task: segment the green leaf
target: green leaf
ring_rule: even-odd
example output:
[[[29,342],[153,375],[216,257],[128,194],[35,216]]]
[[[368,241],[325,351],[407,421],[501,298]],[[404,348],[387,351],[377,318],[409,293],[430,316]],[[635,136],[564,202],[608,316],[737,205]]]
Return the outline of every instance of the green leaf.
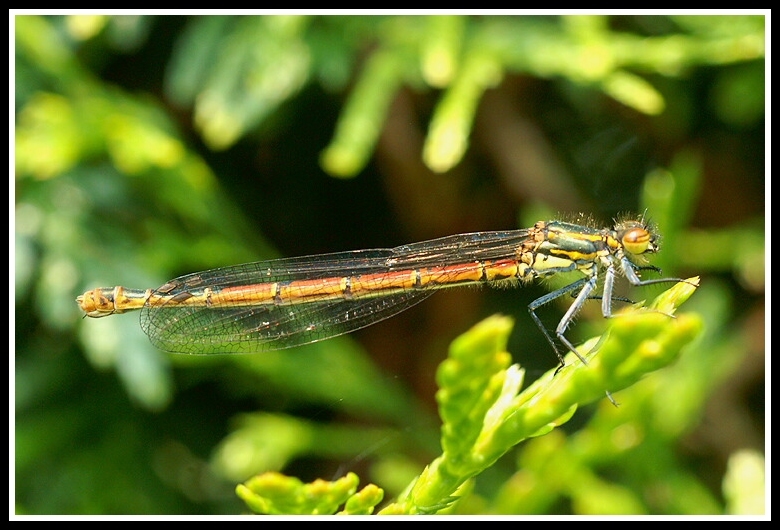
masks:
[[[356,494],[359,478],[353,473],[331,482],[318,479],[310,483],[304,483],[295,478],[288,477],[276,472],[269,472],[252,478],[236,487],[236,493],[254,513],[265,514],[324,515],[336,513],[341,505],[346,505],[343,514],[370,513],[375,505],[382,500],[383,494],[382,490],[373,485],[369,485]]]
[[[616,316],[604,336],[587,341],[580,349],[589,362],[584,366],[572,352],[567,357],[567,365],[561,369],[552,370],[522,392],[517,394],[522,375],[519,365],[507,366],[505,347],[511,323],[506,317],[490,317],[457,339],[450,348],[450,357],[442,363],[437,378],[442,388],[437,395],[444,424],[442,436],[443,453],[428,466],[395,503],[385,508],[381,513],[435,513],[451,505],[457,498],[456,492],[471,478],[488,468],[515,445],[528,438],[545,434],[569,420],[580,405],[604,398],[607,392],[615,392],[631,385],[650,373],[673,362],[683,347],[694,339],[703,328],[699,317],[687,314],[676,317],[671,314],[697,289],[698,277],[677,284],[659,296],[647,309],[632,308]]]

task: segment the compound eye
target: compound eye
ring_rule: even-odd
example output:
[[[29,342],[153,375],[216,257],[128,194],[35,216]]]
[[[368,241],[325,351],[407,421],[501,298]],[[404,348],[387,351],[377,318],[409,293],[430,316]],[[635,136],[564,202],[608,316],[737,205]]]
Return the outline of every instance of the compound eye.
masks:
[[[638,255],[646,252],[653,247],[651,234],[647,229],[640,227],[635,227],[624,232],[621,238],[621,243],[626,251],[632,254]]]

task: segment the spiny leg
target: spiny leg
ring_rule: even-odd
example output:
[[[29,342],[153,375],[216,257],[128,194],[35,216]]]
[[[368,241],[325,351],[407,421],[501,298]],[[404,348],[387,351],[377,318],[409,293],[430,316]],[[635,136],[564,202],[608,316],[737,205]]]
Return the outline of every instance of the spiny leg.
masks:
[[[565,365],[564,356],[541,320],[536,313],[537,309],[559,298],[575,291],[580,290],[574,302],[556,329],[556,334],[564,345],[570,350],[574,352],[583,363],[587,364],[586,360],[576,351],[569,341],[563,338],[561,328],[565,330],[573,317],[572,312],[574,308],[574,314],[579,311],[584,302],[582,298],[582,293],[585,292],[585,299],[594,287],[589,287],[589,283],[596,279],[595,278],[584,278],[576,281],[562,288],[547,294],[533,301],[528,307],[529,313],[539,329],[540,329],[558,357],[560,364],[558,371]]]

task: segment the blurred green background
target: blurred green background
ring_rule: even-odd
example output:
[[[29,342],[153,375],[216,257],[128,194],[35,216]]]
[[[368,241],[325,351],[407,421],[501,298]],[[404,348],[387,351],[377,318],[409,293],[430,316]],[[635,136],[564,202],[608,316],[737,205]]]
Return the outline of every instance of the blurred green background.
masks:
[[[263,471],[278,470],[306,481],[337,478],[352,470],[393,497],[439,452],[434,375],[451,339],[496,311],[517,319],[510,350],[532,381],[557,361],[526,313],[527,304],[550,289],[542,284],[511,290],[455,289],[440,293],[398,316],[350,335],[293,350],[254,355],[192,357],[162,353],[151,347],[134,314],[84,320],[73,299],[98,286],[155,287],[183,273],[274,257],[392,246],[456,233],[517,228],[570,212],[587,212],[606,226],[620,211],[648,212],[665,236],[655,263],[669,276],[702,275],[702,286],[684,308],[706,318],[706,334],[675,366],[616,396],[621,409],[606,403],[583,409],[563,428],[523,445],[477,478],[472,494],[457,507],[463,513],[557,514],[580,513],[683,514],[755,513],[763,469],[765,377],[765,109],[764,16],[15,16],[15,173],[11,188],[15,203],[14,271],[15,509],[17,514],[236,514],[247,510],[233,492],[235,484]],[[595,302],[569,333],[576,343],[605,329]],[[568,300],[541,313],[553,329]],[[651,299],[651,288],[626,292],[634,300]]]

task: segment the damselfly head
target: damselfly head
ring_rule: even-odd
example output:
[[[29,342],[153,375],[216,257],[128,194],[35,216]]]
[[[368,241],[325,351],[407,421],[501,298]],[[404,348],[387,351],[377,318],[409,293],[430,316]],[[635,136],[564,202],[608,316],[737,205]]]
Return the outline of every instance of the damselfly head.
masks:
[[[635,255],[658,252],[659,248],[659,237],[653,225],[649,222],[645,220],[643,215],[641,220],[633,219],[624,219],[616,222],[614,230],[616,239],[620,242],[624,250],[630,254]]]

